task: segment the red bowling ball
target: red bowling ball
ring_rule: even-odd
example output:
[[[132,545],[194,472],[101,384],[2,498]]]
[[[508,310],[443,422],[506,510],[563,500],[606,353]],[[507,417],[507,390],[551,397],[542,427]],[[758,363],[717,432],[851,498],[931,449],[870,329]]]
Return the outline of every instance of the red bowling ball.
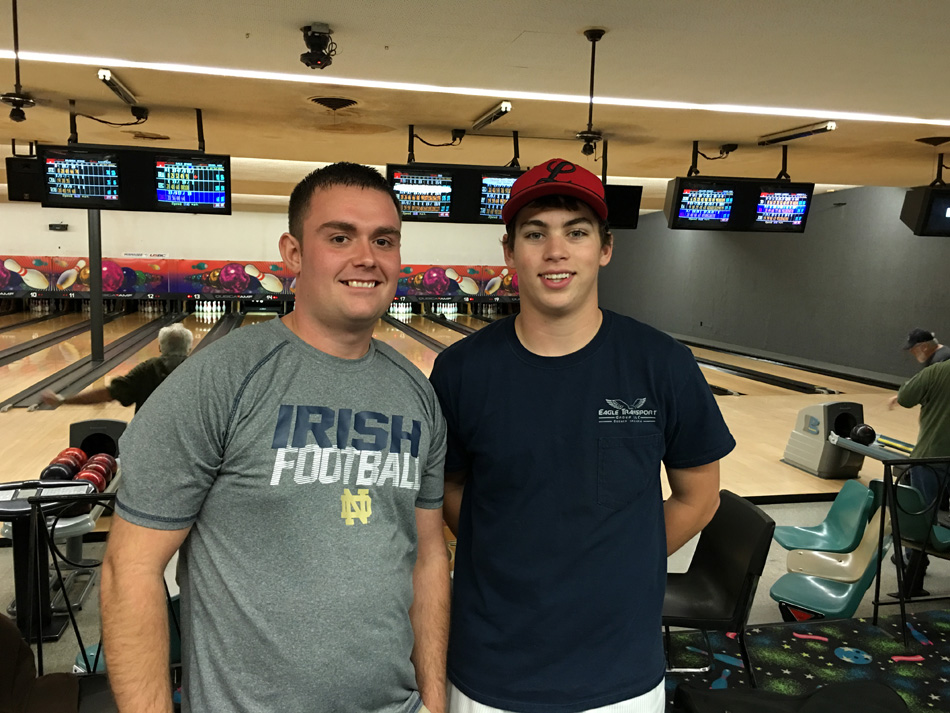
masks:
[[[104,477],[99,472],[88,470],[83,470],[73,479],[76,481],[86,481],[92,483],[100,493],[104,491],[106,487],[106,482]]]
[[[107,466],[103,463],[90,461],[83,467],[82,471],[90,471],[99,473],[105,482],[111,479],[111,472]]]
[[[117,469],[117,462],[115,458],[108,454],[104,453],[98,453],[89,458],[89,462],[103,462],[114,474]]]
[[[81,449],[77,447],[70,447],[63,450],[60,454],[60,456],[68,454],[73,455],[80,460],[80,465],[85,463],[88,459],[87,454]]]

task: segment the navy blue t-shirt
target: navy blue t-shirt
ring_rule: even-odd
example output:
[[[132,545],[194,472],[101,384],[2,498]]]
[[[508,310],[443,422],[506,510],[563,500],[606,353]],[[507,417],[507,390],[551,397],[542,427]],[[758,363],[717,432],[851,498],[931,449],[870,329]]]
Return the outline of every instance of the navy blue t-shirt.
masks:
[[[448,677],[464,694],[488,706],[529,713],[581,711],[628,699],[654,689],[665,675],[660,626],[666,575],[666,549],[660,473],[661,460],[672,469],[705,465],[724,457],[735,446],[709,388],[690,352],[665,334],[632,319],[604,310],[602,326],[592,341],[575,354],[544,358],[527,351],[516,337],[513,317],[494,323],[448,348],[437,358],[430,378],[441,402],[448,426],[447,472],[469,471],[460,514],[448,663]]]

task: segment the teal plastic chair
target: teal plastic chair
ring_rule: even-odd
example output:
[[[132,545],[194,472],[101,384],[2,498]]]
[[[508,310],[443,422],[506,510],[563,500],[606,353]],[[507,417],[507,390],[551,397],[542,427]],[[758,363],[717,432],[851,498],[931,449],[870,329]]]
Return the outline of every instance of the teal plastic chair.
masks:
[[[839,553],[853,551],[861,540],[870,517],[873,504],[875,498],[871,490],[857,481],[852,480],[846,482],[835,499],[824,521],[818,525],[809,527],[791,526],[779,526],[775,528],[774,539],[786,550],[804,549]]]
[[[798,573],[788,573],[779,578],[770,590],[770,597],[778,602],[784,618],[788,621],[793,620],[786,616],[787,606],[816,614],[818,618],[851,618],[874,579],[876,575],[878,557],[876,548],[863,575],[857,582],[841,582]],[[885,554],[889,548],[889,541],[884,548]]]
[[[933,509],[925,503],[922,494],[915,488],[908,485],[896,485],[897,515],[901,538],[904,544],[924,550],[932,554],[950,558],[950,529],[937,524],[931,524],[933,520]]]

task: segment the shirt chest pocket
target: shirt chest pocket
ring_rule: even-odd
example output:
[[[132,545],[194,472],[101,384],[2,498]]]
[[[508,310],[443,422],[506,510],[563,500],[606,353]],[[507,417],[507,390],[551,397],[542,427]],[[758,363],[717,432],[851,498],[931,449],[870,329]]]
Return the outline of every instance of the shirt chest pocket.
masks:
[[[598,439],[597,488],[597,504],[613,509],[621,509],[637,499],[646,487],[658,480],[661,460],[663,456],[663,440],[660,433],[634,437],[615,437]]]

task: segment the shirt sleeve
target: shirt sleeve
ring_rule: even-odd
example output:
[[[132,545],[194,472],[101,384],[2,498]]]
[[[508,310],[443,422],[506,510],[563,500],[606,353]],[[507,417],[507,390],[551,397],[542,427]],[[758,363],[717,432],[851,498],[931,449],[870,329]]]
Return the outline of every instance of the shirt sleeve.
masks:
[[[444,352],[436,357],[430,377],[430,381],[435,391],[445,419],[446,437],[446,446],[444,468],[449,473],[469,470],[470,464],[470,459],[459,436],[459,424],[457,402],[459,392],[454,376],[457,371]]]
[[[127,407],[135,403],[137,394],[135,386],[136,382],[142,378],[149,367],[148,362],[142,362],[136,366],[123,376],[117,377],[111,381],[107,388],[111,397]]]
[[[229,389],[219,382],[211,361],[192,357],[165,380],[166,388],[156,390],[131,421],[119,444],[122,475],[116,502],[117,513],[125,520],[141,526],[164,530],[183,529],[194,522],[208,492],[214,482],[222,462],[231,404],[228,400]]]
[[[668,468],[689,468],[702,466],[719,460],[733,450],[736,444],[724,420],[710,388],[692,354],[684,348],[677,347],[672,366],[674,395],[670,418],[665,428],[666,450],[664,462]]]
[[[925,397],[930,379],[929,373],[931,367],[925,367],[916,375],[902,385],[898,391],[897,398],[898,402],[902,407],[911,408],[921,403]]]
[[[446,429],[445,422],[435,395],[430,388],[426,390],[431,400],[430,409],[432,416],[430,424],[431,440],[429,450],[426,457],[422,472],[421,487],[416,499],[416,507],[424,509],[436,509],[442,506],[444,490],[444,465],[446,445]]]

